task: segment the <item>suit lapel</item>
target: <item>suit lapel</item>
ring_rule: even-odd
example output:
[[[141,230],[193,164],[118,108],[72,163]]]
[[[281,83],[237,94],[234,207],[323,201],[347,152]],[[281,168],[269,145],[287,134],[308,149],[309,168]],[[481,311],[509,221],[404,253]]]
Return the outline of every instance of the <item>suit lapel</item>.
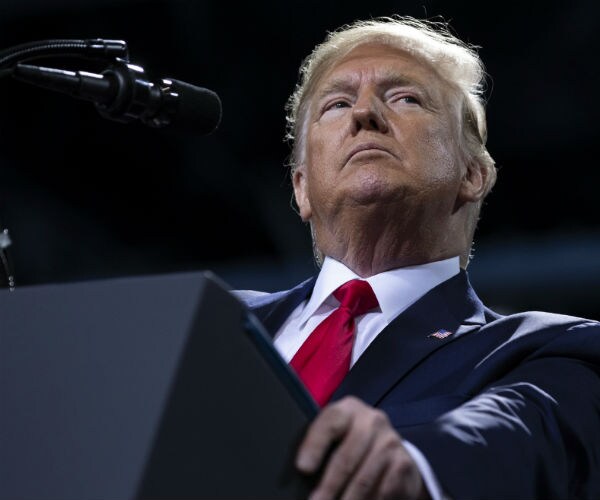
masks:
[[[273,337],[288,317],[301,302],[309,297],[316,281],[316,277],[312,277],[290,290],[282,292],[260,296],[247,301],[248,308],[252,311],[265,327],[270,336]]]
[[[369,404],[376,405],[394,385],[404,378],[415,366],[438,349],[467,333],[477,329],[485,322],[483,305],[474,292],[469,283],[465,272],[461,271],[458,275],[443,283],[429,292],[398,317],[375,339],[356,363],[333,396],[334,400],[350,394],[355,395]],[[444,336],[446,331],[452,332],[449,336]],[[439,331],[442,335],[430,336]]]

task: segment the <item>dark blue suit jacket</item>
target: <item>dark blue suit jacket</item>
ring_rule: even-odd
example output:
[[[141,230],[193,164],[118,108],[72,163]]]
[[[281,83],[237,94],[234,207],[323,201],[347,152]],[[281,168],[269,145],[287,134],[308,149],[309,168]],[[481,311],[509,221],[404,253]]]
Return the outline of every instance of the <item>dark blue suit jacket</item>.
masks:
[[[436,287],[393,321],[372,343],[354,366],[332,398],[337,399],[351,394],[385,411],[400,434],[419,448],[430,462],[445,492],[454,499],[471,498],[501,499],[510,498],[600,498],[600,323],[591,320],[540,312],[531,312],[502,316],[485,307],[470,286],[466,273],[462,272]],[[274,334],[297,305],[311,294],[314,282],[314,277],[289,291],[259,296],[240,295],[270,333]],[[442,339],[429,335],[443,329],[454,333]]]

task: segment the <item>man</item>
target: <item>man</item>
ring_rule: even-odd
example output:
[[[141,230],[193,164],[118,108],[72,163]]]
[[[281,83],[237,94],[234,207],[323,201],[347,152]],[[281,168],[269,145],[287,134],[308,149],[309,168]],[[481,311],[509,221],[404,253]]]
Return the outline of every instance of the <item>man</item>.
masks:
[[[600,498],[600,378],[600,326],[597,322],[545,313],[526,313],[503,317],[484,307],[469,284],[465,270],[482,201],[495,182],[495,166],[485,147],[486,129],[482,92],[483,67],[476,53],[440,26],[405,18],[386,18],[347,26],[329,36],[304,63],[299,84],[289,103],[290,136],[293,140],[292,177],[295,197],[302,220],[310,224],[316,257],[323,264],[318,276],[285,293],[243,296],[274,337],[275,345],[296,370],[323,409],[309,428],[297,454],[297,467],[306,474],[321,474],[312,498]]]

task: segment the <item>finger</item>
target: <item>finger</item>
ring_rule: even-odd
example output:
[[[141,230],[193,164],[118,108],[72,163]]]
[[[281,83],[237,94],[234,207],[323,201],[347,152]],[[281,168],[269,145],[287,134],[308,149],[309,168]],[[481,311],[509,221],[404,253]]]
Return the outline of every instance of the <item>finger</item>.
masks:
[[[341,438],[347,431],[350,426],[354,413],[353,405],[347,403],[347,400],[342,400],[323,409],[310,426],[299,448],[296,459],[296,467],[301,471],[305,473],[313,473],[319,468],[325,456],[332,444]]]
[[[379,433],[384,429],[387,423],[387,418],[383,412],[366,408],[356,414],[347,433],[342,442],[330,457],[322,478],[314,493],[315,498],[337,498],[351,479],[353,474],[361,464],[377,438]]]
[[[390,463],[393,459],[393,454],[398,452],[398,448],[400,445],[399,437],[393,430],[389,429],[382,433],[377,438],[367,454],[349,482],[342,498],[344,500],[356,500],[368,498],[380,498],[373,493],[380,489],[381,482],[385,472],[390,467]]]
[[[383,500],[400,498],[413,499],[428,498],[422,477],[418,468],[410,456],[404,450],[404,453],[396,456],[386,469],[381,480],[376,496],[376,498],[380,498]]]

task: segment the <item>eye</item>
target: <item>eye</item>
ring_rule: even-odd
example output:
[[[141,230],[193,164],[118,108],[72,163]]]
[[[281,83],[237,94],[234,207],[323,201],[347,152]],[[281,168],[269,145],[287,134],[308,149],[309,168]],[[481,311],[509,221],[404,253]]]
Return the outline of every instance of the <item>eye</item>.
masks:
[[[420,101],[415,97],[410,95],[406,95],[406,96],[401,97],[401,101],[402,100],[408,104],[420,104]]]
[[[324,110],[325,111],[331,110],[334,109],[340,109],[350,107],[350,104],[345,100],[339,99],[334,101],[333,101],[325,105]]]
[[[415,96],[411,94],[401,93],[390,96],[389,101],[391,103],[399,103],[413,105],[421,105],[421,101]]]

